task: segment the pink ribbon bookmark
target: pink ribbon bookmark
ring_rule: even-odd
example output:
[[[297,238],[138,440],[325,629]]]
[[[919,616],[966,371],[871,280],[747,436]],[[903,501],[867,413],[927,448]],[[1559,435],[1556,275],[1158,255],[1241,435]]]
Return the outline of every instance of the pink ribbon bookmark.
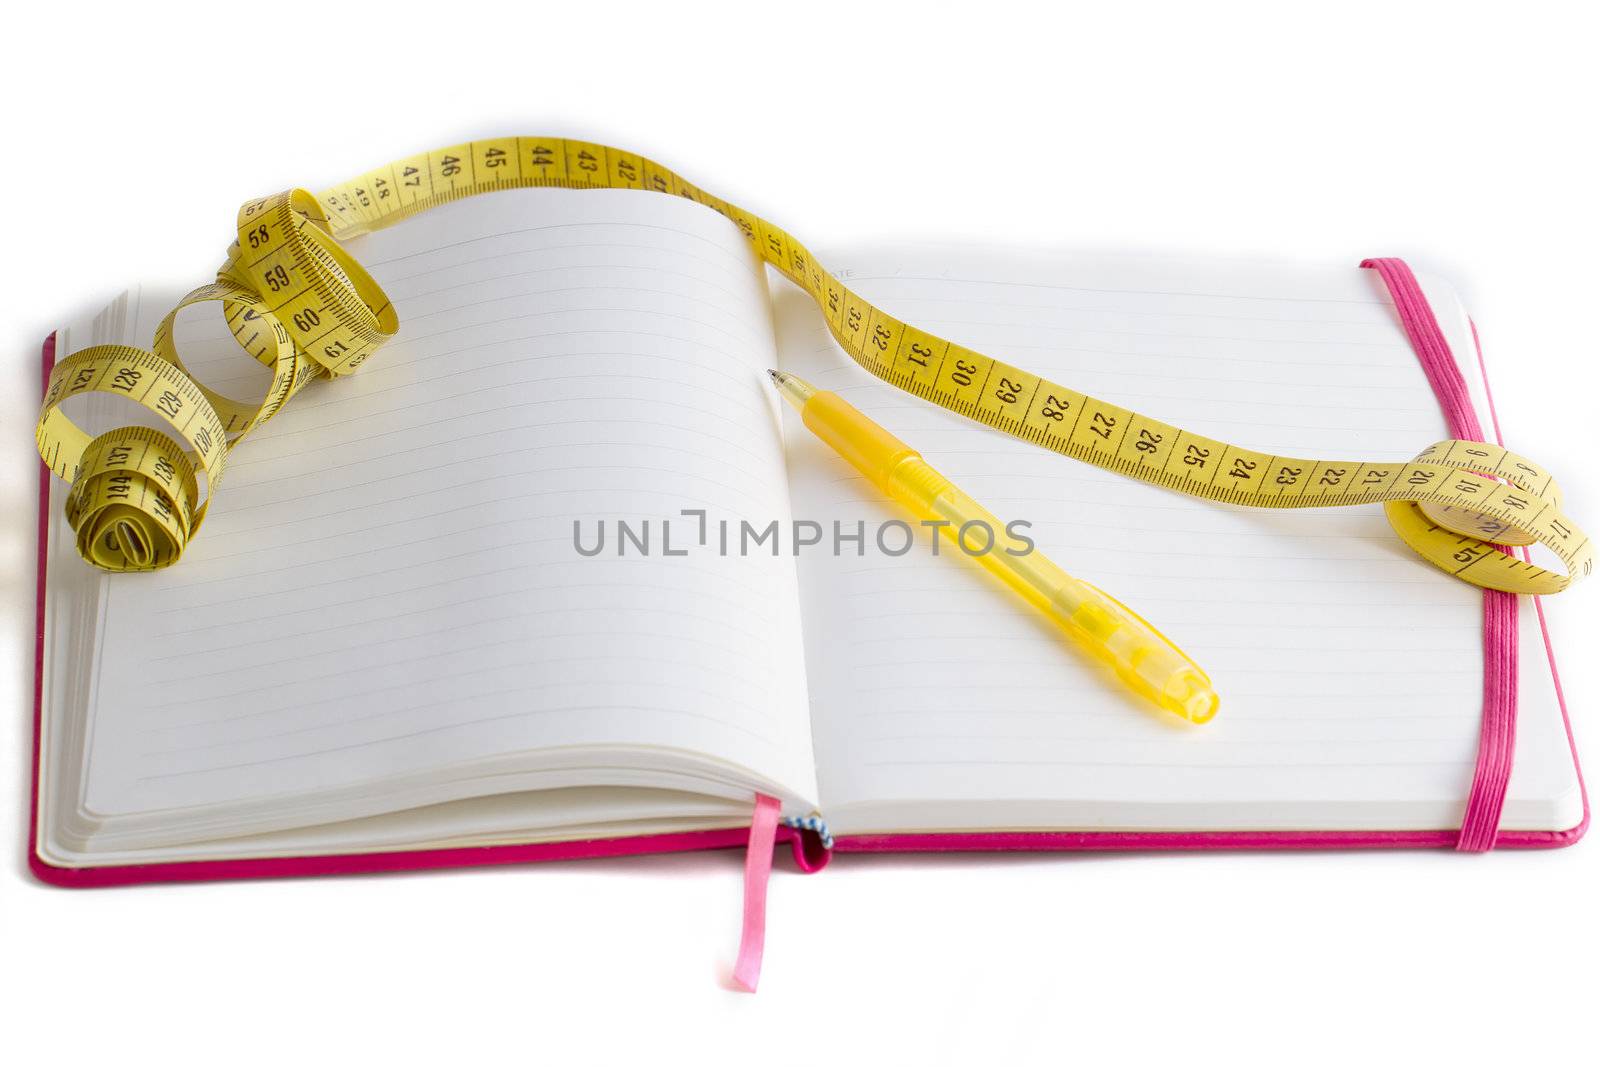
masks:
[[[767,887],[773,862],[780,803],[776,798],[758,794],[748,843],[745,868],[743,922],[740,947],[733,975],[735,983],[747,992],[755,993],[759,979],[764,948]]]

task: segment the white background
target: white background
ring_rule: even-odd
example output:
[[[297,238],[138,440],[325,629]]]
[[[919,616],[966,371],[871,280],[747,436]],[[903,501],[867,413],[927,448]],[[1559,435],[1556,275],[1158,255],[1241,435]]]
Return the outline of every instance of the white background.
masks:
[[[72,892],[37,886],[23,868],[32,620],[33,413],[39,340],[65,316],[138,280],[203,282],[220,259],[240,200],[293,185],[324,186],[394,157],[486,134],[565,133],[639,150],[788,228],[817,249],[909,237],[1355,263],[1367,255],[1399,255],[1458,284],[1484,335],[1508,442],[1557,470],[1575,516],[1600,529],[1600,468],[1582,461],[1597,393],[1596,20],[1577,6],[1368,3],[1011,5],[905,6],[603,4],[301,5],[266,1],[166,15],[143,3],[97,12],[62,3],[17,5],[6,16],[0,314],[0,639],[0,1029],[13,1062],[321,1062],[335,1059],[716,1062],[1302,1062],[1593,1062],[1600,919],[1600,841],[1538,853],[845,858],[816,878],[779,868],[772,886],[766,974],[755,998],[723,987],[737,941],[741,855],[728,853],[458,873]],[[1600,760],[1595,582],[1547,603],[1581,749]]]

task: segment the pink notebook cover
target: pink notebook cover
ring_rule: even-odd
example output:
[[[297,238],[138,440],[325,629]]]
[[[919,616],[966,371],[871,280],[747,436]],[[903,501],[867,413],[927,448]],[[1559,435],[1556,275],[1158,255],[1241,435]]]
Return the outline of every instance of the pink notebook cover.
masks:
[[[33,770],[28,852],[29,869],[43,882],[64,887],[92,887],[144,883],[367,873],[497,865],[746,846],[750,829],[740,828],[530,844],[390,851],[299,857],[191,861],[95,867],[71,867],[49,864],[38,855],[38,840],[42,738],[42,695],[48,518],[51,471],[41,463],[38,533]],[[1457,847],[1462,835],[1456,830],[1411,831],[1109,831],[921,833],[836,837],[833,852],[993,851],[1230,850]],[[1584,835],[1590,821],[1586,789],[1581,823],[1563,831],[1497,831],[1492,840],[1495,847],[1548,848],[1570,845]],[[816,834],[779,827],[776,840],[789,842],[798,869],[809,872],[825,867],[829,854]],[[1582,786],[1582,775],[1543,610],[1538,598],[1533,597],[1573,759]],[[43,375],[46,381],[54,362],[54,334],[43,345]],[[1485,371],[1484,382],[1492,412],[1493,400]]]

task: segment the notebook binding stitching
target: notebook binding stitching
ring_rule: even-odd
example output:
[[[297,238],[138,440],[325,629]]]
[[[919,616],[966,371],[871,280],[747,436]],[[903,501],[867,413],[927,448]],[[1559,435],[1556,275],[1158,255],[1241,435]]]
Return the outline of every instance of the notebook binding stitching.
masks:
[[[834,845],[834,839],[824,819],[815,813],[807,816],[797,817],[783,816],[780,820],[783,825],[793,829],[813,832],[818,835],[824,848],[828,850],[832,849]]]

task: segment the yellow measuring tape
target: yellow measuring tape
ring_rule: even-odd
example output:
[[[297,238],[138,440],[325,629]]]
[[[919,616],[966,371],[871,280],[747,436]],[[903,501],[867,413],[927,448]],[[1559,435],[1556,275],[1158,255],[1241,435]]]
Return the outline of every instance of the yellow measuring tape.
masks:
[[[1306,459],[1265,454],[1205,437],[1072,390],[918,329],[877,308],[838,282],[788,233],[636,154],[571,139],[523,137],[477,141],[401,160],[316,195],[297,190],[249,202],[239,210],[236,238],[216,282],[193,291],[163,322],[149,351],[111,345],[89,348],[57,363],[49,381],[37,432],[40,454],[56,473],[73,484],[66,510],[86,560],[112,571],[150,570],[174,563],[198,529],[224,469],[227,452],[314,377],[349,375],[399,329],[396,314],[382,289],[339,243],[439,204],[481,192],[526,187],[637,189],[684,197],[718,211],[736,224],[763,258],[816,299],[838,343],[869,372],[923,399],[1064,455],[1194,496],[1248,506],[1288,508],[1381,504],[1399,536],[1429,562],[1470,583],[1519,593],[1554,594],[1593,569],[1591,541],[1561,512],[1559,490],[1547,471],[1496,445],[1458,440],[1433,444],[1407,463]],[[240,345],[274,372],[262,402],[239,402],[208,389],[186,374],[171,334],[179,309],[218,300]],[[91,438],[62,413],[62,402],[87,391],[123,395],[155,413],[173,433],[125,427]],[[1497,550],[1495,544],[1547,546],[1566,566],[1564,575]]]

